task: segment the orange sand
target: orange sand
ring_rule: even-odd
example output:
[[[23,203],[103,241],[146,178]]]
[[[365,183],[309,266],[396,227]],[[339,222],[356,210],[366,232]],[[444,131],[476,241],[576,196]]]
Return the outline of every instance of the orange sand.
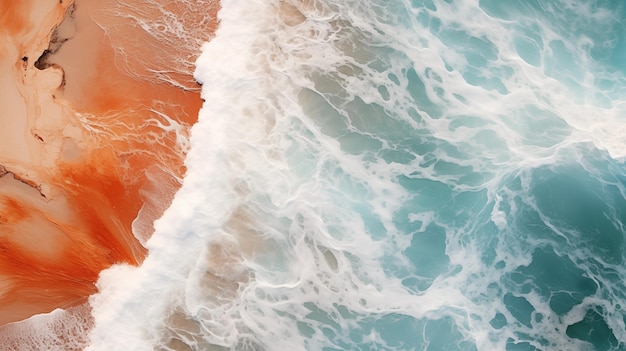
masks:
[[[27,318],[35,314],[82,304],[96,289],[94,284],[100,271],[119,261],[138,265],[147,253],[141,244],[153,233],[152,221],[160,216],[170,203],[184,173],[185,140],[201,105],[199,87],[192,79],[193,63],[201,45],[215,29],[216,1],[191,0],[187,2],[120,0],[20,0],[0,2],[0,184],[0,325]],[[184,19],[182,32],[167,31],[165,20]],[[52,52],[42,56],[48,47]]]

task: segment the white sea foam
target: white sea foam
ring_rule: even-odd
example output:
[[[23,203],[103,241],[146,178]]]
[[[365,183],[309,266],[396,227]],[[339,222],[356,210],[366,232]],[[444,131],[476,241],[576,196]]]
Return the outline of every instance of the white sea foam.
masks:
[[[85,304],[80,306],[64,310],[57,309],[49,313],[36,315],[26,320],[3,326],[0,338],[0,344],[3,350],[19,351],[24,350],[44,350],[55,351],[78,350],[82,348],[88,342],[87,333],[91,325],[91,318],[89,306]]]
[[[91,299],[96,325],[91,335],[92,343],[87,350],[107,350],[118,349],[147,350],[157,346],[175,348],[177,343],[194,344],[198,347],[208,343],[229,345],[236,330],[232,325],[236,313],[236,304],[224,296],[201,296],[208,291],[220,293],[213,285],[221,283],[224,295],[234,295],[247,277],[237,268],[242,260],[242,246],[224,227],[244,207],[249,194],[244,177],[254,176],[245,171],[248,164],[260,161],[266,156],[255,146],[264,141],[267,128],[263,127],[263,117],[258,110],[264,106],[258,103],[265,97],[261,87],[264,82],[263,58],[255,56],[254,47],[263,36],[265,22],[273,20],[270,6],[259,3],[238,1],[224,1],[220,16],[222,23],[214,40],[204,48],[204,52],[198,63],[199,80],[204,83],[203,97],[206,101],[197,124],[193,128],[189,154],[186,162],[188,171],[183,184],[172,205],[155,225],[157,231],[147,243],[150,253],[140,268],[118,266],[103,272],[98,284],[100,293]],[[245,213],[237,220],[248,220]],[[267,118],[274,118],[269,112]]]
[[[307,20],[293,28],[293,22],[277,16],[278,3],[224,1],[220,15],[221,25],[214,39],[206,45],[198,62],[197,78],[203,83],[204,104],[198,124],[194,126],[187,160],[188,172],[172,205],[156,224],[156,233],[147,243],[150,253],[141,267],[116,266],[102,273],[98,285],[100,292],[91,299],[96,324],[88,350],[175,348],[184,343],[195,349],[215,347],[291,349],[306,345],[316,349],[333,342],[317,330],[333,319],[347,329],[354,322],[335,320],[337,308],[366,314],[397,310],[417,316],[455,300],[461,305],[464,299],[456,294],[448,294],[445,302],[435,288],[420,297],[406,295],[398,280],[390,280],[376,261],[384,251],[382,242],[372,240],[363,215],[351,208],[361,201],[372,201],[363,210],[376,212],[382,226],[393,231],[392,212],[399,204],[382,200],[385,193],[399,199],[403,191],[389,179],[391,174],[382,167],[368,170],[359,155],[345,155],[337,142],[321,133],[318,126],[323,115],[306,116],[302,109],[317,109],[325,106],[302,95],[303,88],[317,89],[304,74],[333,72],[337,66],[355,61],[324,41],[336,28],[337,22],[331,9],[320,3],[313,7],[297,4],[289,9],[292,16],[301,10]],[[342,168],[336,168],[337,161],[348,172],[345,177],[357,177],[366,193],[341,180],[328,177]],[[299,326],[296,322],[307,310],[315,315]],[[338,209],[336,201],[347,202]],[[339,38],[336,45],[348,45]]]

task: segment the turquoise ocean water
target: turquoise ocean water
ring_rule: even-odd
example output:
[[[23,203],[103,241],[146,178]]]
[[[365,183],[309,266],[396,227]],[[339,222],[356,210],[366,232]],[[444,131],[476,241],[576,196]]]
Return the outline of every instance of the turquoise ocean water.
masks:
[[[203,83],[204,106],[191,137],[185,182],[148,244],[150,255],[141,268],[118,266],[104,272],[98,284],[101,292],[90,300],[97,320],[89,350],[626,350],[626,4],[622,1],[583,0],[223,0],[220,28],[197,62],[196,78]]]

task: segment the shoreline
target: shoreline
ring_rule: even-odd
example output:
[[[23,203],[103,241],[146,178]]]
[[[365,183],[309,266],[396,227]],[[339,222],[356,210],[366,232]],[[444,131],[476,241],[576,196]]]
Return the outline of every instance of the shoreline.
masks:
[[[0,103],[5,109],[0,118],[3,127],[0,133],[0,191],[0,326],[26,319],[33,315],[83,304],[97,290],[94,285],[100,271],[116,263],[139,264],[147,254],[142,244],[153,232],[152,222],[169,206],[184,174],[185,141],[202,105],[198,90],[182,89],[161,76],[151,77],[139,62],[131,75],[120,69],[120,52],[126,62],[142,61],[143,48],[134,46],[138,36],[129,37],[122,31],[116,36],[105,28],[134,27],[125,17],[104,15],[102,11],[118,2],[89,0],[35,2],[26,0],[18,3],[0,5],[6,15],[0,17],[0,44],[5,46],[0,55]],[[217,5],[211,13],[214,32]],[[187,51],[199,53],[199,48],[187,47]]]

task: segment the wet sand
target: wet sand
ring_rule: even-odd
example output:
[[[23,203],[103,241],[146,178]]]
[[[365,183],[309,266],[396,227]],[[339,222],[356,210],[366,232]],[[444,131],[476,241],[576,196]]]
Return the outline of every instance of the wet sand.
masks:
[[[216,28],[215,16],[218,6],[208,1],[160,2],[101,0],[22,0],[0,3],[0,171],[0,325],[22,320],[35,314],[84,304],[88,296],[96,291],[94,283],[100,271],[115,263],[139,264],[147,253],[141,244],[153,233],[152,223],[169,205],[184,174],[185,142],[201,104],[198,85],[192,80],[193,63],[201,45]],[[11,335],[16,334],[16,326],[10,326]],[[0,328],[0,336],[10,330]],[[174,25],[185,30],[172,31]]]

